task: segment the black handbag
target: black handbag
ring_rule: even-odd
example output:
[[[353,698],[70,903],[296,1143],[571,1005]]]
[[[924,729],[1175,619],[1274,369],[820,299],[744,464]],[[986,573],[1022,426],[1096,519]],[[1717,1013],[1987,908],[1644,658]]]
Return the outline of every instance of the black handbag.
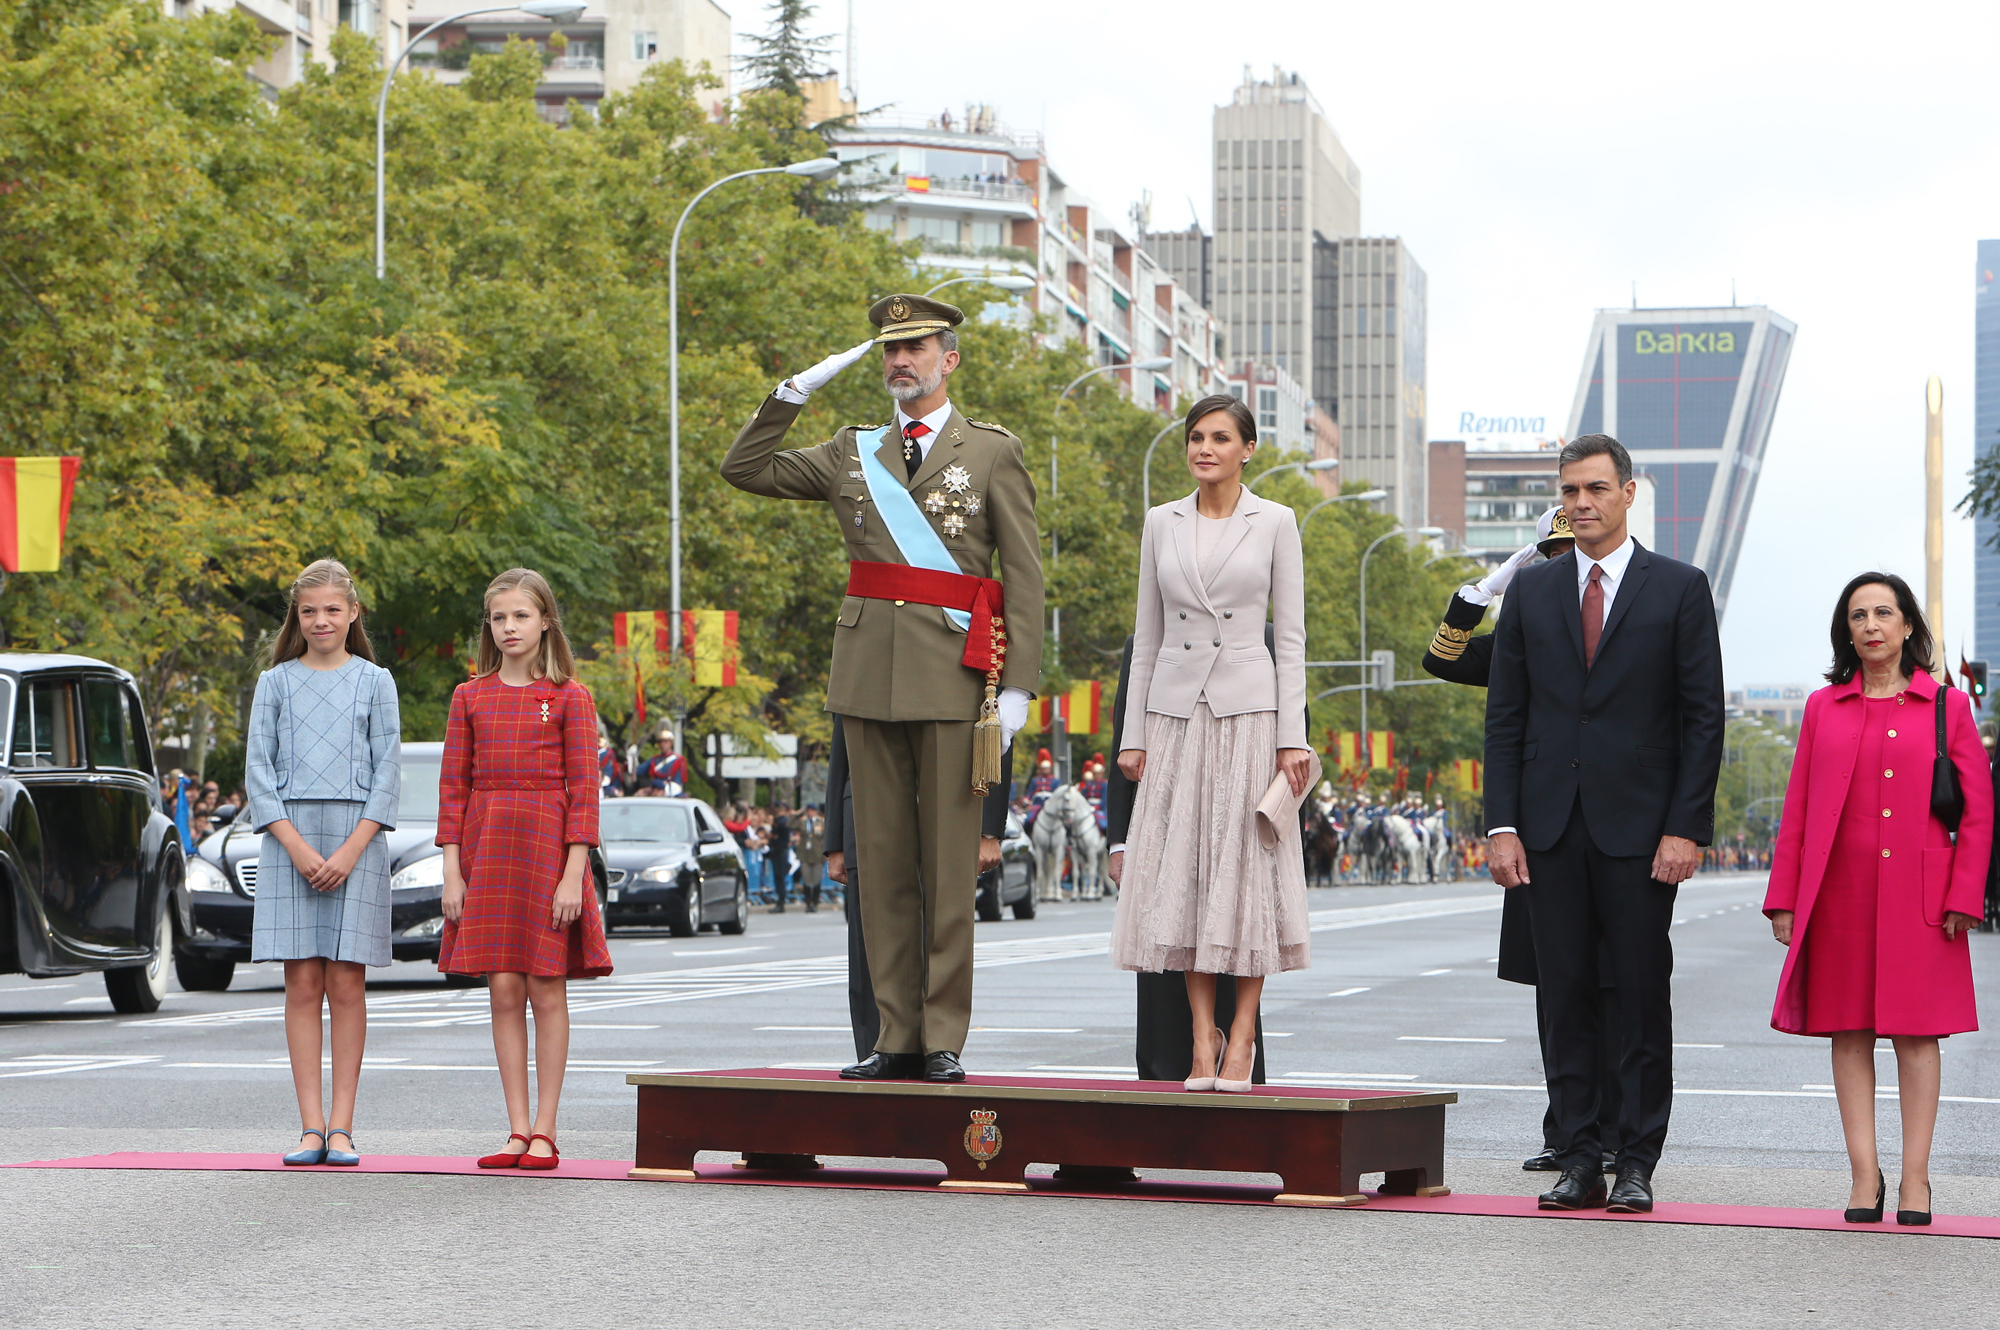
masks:
[[[1946,704],[1950,683],[1943,683],[1939,688],[1934,699],[1936,738],[1930,805],[1932,814],[1943,822],[1950,831],[1957,833],[1963,816],[1965,801],[1955,766],[1948,755]]]

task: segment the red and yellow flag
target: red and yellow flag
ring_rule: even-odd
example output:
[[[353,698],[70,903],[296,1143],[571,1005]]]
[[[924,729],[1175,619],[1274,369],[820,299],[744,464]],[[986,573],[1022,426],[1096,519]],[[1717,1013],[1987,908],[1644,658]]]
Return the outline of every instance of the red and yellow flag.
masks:
[[[1454,764],[1458,790],[1468,795],[1477,795],[1483,793],[1483,763],[1480,759],[1462,758],[1456,760]]]
[[[1389,770],[1394,768],[1394,732],[1384,731],[1371,731],[1369,737],[1370,766],[1377,770]]]
[[[615,647],[622,650],[643,650],[650,639],[653,651],[663,660],[671,654],[670,620],[667,611],[632,611],[613,613],[613,635]]]
[[[694,682],[698,687],[734,687],[737,681],[738,613],[734,611],[712,610],[684,610],[682,632],[684,647],[694,663]]]
[[[1052,730],[1055,716],[1060,714],[1064,721],[1066,732],[1072,735],[1096,734],[1100,732],[1103,718],[1102,695],[1103,685],[1098,680],[1077,682],[1066,694],[1036,698],[1033,720],[1037,730],[1044,731]]]
[[[40,456],[34,457],[0,458],[0,567],[9,573],[58,571],[80,458]]]
[[[1345,731],[1338,733],[1335,739],[1334,756],[1337,768],[1343,771],[1354,771],[1362,769],[1365,765],[1362,743],[1362,736],[1357,732]]]

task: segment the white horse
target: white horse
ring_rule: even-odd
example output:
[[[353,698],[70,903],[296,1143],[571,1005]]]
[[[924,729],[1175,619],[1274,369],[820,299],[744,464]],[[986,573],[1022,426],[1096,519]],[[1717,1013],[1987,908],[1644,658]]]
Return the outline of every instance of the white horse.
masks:
[[[1429,880],[1436,881],[1455,879],[1456,875],[1452,852],[1451,838],[1447,829],[1446,816],[1441,810],[1433,810],[1424,817],[1423,821],[1426,831],[1425,845]]]
[[[1089,900],[1101,899],[1106,845],[1089,801],[1074,784],[1057,787],[1043,803],[1029,834],[1036,858],[1036,899],[1050,901],[1064,899],[1061,882],[1065,852],[1067,848],[1073,872],[1073,898]]]
[[[1423,851],[1418,834],[1410,819],[1399,813],[1390,813],[1383,820],[1391,849],[1388,871],[1393,880],[1407,883],[1416,881],[1424,863]]]

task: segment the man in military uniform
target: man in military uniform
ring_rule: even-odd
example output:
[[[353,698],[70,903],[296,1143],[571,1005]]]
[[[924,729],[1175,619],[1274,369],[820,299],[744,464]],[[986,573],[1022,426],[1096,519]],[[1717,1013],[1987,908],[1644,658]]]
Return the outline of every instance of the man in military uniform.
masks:
[[[881,1027],[874,1054],[841,1073],[848,1079],[962,1080],[961,1054],[970,1019],[975,879],[978,871],[982,791],[975,788],[975,724],[993,685],[1002,746],[1021,728],[1040,678],[1044,597],[1034,491],[1019,439],[998,426],[966,420],[948,400],[948,379],[957,366],[957,308],[917,295],[893,295],[876,302],[868,314],[879,335],[781,383],[734,441],[720,469],[726,481],[753,494],[829,503],[841,527],[850,564],[848,589],[834,631],[827,709],[842,717],[855,800],[855,853],[867,867],[867,889],[861,896],[863,936]],[[885,387],[897,403],[894,419],[882,426],[846,426],[819,447],[778,451],[809,395],[879,345]]]

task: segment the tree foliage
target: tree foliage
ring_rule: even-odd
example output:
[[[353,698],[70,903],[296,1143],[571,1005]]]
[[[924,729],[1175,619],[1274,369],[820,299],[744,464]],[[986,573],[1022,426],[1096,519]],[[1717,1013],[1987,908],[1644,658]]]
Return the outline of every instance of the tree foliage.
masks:
[[[409,738],[437,737],[492,574],[521,564],[549,574],[610,722],[632,716],[631,666],[609,651],[611,614],[669,604],[668,245],[675,221],[692,196],[723,175],[823,152],[784,79],[742,97],[724,124],[702,109],[712,78],[671,63],[559,129],[532,102],[540,59],[526,42],[473,58],[462,84],[399,75],[388,102],[388,279],[373,277],[373,145],[380,58],[367,39],[342,29],[333,60],[268,102],[245,75],[269,41],[240,13],[169,19],[148,2],[0,0],[0,341],[12,372],[0,385],[5,452],[83,456],[62,573],[13,577],[0,595],[0,629],[14,646],[94,653],[135,671],[161,734],[180,734],[205,704],[229,741],[290,579],[310,559],[335,554],[357,571],[379,652],[397,676]],[[871,300],[942,279],[818,189],[781,175],[736,181],[702,201],[682,234],[680,386],[685,605],[739,610],[744,683],[718,693],[669,676],[647,683],[651,708],[672,697],[713,728],[744,732],[757,722],[821,736],[827,650],[845,572],[842,540],[824,506],[757,500],[721,483],[716,463],[776,379],[858,339]],[[1043,347],[1030,327],[986,317],[982,287],[955,286],[968,315],[953,399],[969,414],[1021,435],[1063,553],[1049,580],[1065,631],[1050,679],[1111,678],[1132,618],[1143,451],[1162,423],[1095,378],[1056,412],[1057,393],[1092,364],[1074,342]],[[1341,505],[1316,518],[1308,539],[1314,657],[1346,659],[1353,649],[1353,557],[1388,520]],[[1396,648],[1409,674],[1449,589],[1452,572],[1390,541],[1370,563],[1370,645]],[[1370,721],[1404,727],[1424,752],[1466,753],[1471,700],[1427,688],[1380,699]],[[802,446],[890,411],[877,371],[863,364],[815,395],[792,436]],[[1185,482],[1171,435],[1154,459],[1156,500]],[[1263,491],[1305,509],[1318,493],[1287,476]],[[1350,725],[1351,694],[1318,705],[1315,725]],[[810,6],[776,6],[795,36]],[[1061,491],[1047,493],[1053,437]]]

